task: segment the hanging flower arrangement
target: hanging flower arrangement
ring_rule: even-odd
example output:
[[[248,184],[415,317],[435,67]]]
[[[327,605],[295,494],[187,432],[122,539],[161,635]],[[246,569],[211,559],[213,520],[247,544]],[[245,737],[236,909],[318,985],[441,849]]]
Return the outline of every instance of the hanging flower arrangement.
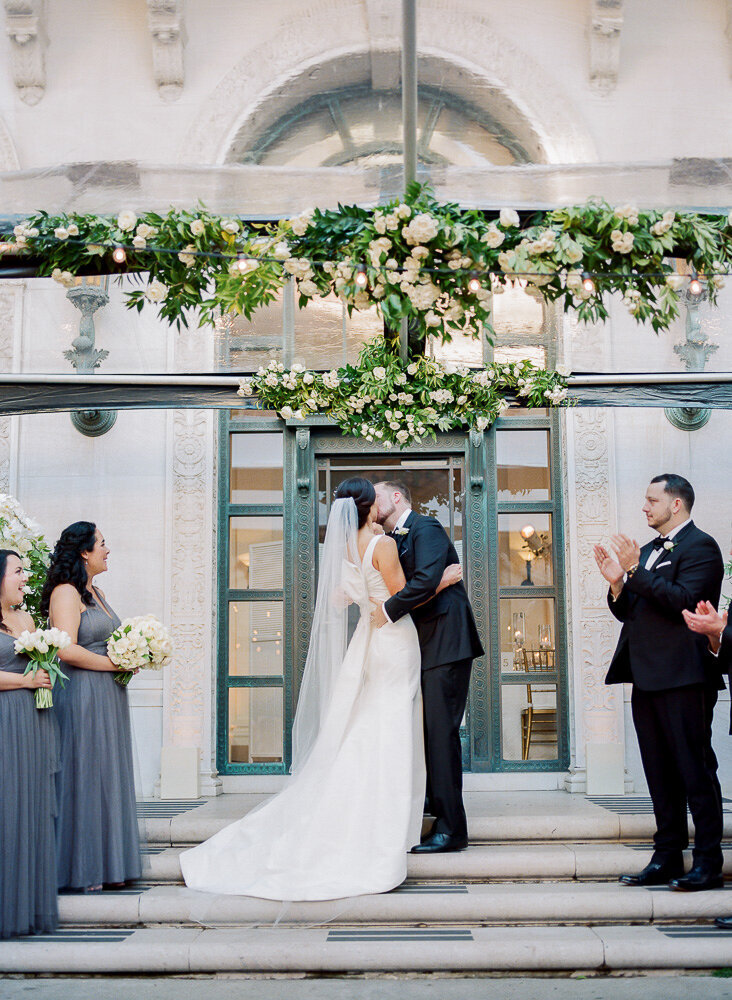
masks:
[[[429,335],[448,343],[456,332],[478,337],[489,331],[491,294],[500,294],[510,280],[521,280],[529,292],[550,301],[560,300],[583,321],[604,321],[608,315],[606,293],[620,293],[631,314],[657,331],[667,329],[678,314],[681,292],[692,282],[704,281],[710,302],[714,302],[732,263],[732,216],[685,212],[641,211],[631,205],[613,207],[597,199],[580,206],[531,213],[523,218],[511,208],[492,215],[436,200],[429,188],[414,183],[404,198],[372,210],[353,206],[305,213],[293,219],[258,225],[200,210],[172,210],[166,215],[121,211],[116,219],[82,214],[53,216],[41,211],[23,222],[0,245],[0,253],[28,254],[38,261],[38,272],[70,285],[79,273],[129,273],[139,278],[141,287],[126,292],[126,305],[140,310],[151,303],[170,324],[213,323],[222,312],[242,313],[248,318],[276,297],[287,280],[294,279],[301,308],[316,296],[338,295],[351,311],[375,307],[387,327],[396,330],[404,319],[424,343]],[[677,272],[677,260],[684,261],[684,274]]]
[[[509,364],[495,363],[474,370],[465,365],[449,366],[420,354],[404,365],[383,337],[367,343],[356,364],[325,372],[307,370],[299,364],[288,368],[275,360],[252,377],[240,380],[239,396],[255,396],[265,408],[277,410],[283,418],[298,420],[317,414],[331,417],[345,434],[379,442],[386,448],[403,447],[427,437],[435,438],[437,431],[470,428],[485,430],[516,399],[528,407],[560,406],[567,398],[566,378],[569,372],[563,368],[552,371],[539,368],[527,360]]]

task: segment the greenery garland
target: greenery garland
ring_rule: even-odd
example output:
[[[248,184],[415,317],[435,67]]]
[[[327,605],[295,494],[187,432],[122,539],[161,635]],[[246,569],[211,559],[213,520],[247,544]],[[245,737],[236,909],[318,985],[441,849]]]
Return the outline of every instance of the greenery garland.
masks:
[[[510,405],[509,398],[517,398],[528,407],[560,406],[567,400],[567,369],[543,370],[527,360],[514,363],[495,363],[476,369],[463,365],[449,366],[420,354],[404,365],[384,338],[378,336],[363,348],[357,364],[325,372],[311,371],[298,364],[289,369],[274,360],[252,377],[240,380],[239,396],[256,395],[263,406],[277,410],[284,419],[302,420],[317,413],[328,416],[336,422],[345,434],[380,442],[385,448],[402,447],[442,431],[468,427],[483,431]]]
[[[404,199],[372,210],[351,206],[306,213],[289,220],[257,226],[201,210],[170,210],[167,215],[122,211],[116,219],[93,215],[36,213],[15,228],[0,252],[28,254],[39,260],[39,272],[70,286],[78,273],[145,272],[144,287],[126,293],[126,306],[140,310],[151,302],[167,322],[186,325],[193,315],[198,323],[214,323],[221,312],[243,313],[247,317],[274,299],[290,276],[294,279],[301,308],[314,297],[336,293],[351,311],[375,307],[388,328],[396,330],[405,319],[423,344],[429,334],[447,343],[457,331],[476,338],[490,331],[490,296],[504,290],[506,280],[521,279],[528,291],[549,301],[561,300],[582,321],[604,321],[608,316],[605,293],[619,292],[633,317],[660,332],[678,316],[680,296],[690,277],[677,273],[671,258],[681,259],[706,282],[709,301],[714,302],[732,263],[732,216],[639,210],[630,204],[617,208],[595,199],[584,205],[534,213],[522,223],[517,211],[504,208],[491,219],[486,213],[437,202],[429,188],[412,183]]]

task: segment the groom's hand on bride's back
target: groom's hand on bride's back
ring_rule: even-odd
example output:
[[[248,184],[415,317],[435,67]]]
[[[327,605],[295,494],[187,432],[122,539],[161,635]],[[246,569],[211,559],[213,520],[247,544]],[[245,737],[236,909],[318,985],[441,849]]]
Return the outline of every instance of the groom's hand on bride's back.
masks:
[[[438,593],[445,589],[458,583],[463,579],[463,571],[460,563],[454,563],[446,567],[444,571],[436,592]]]
[[[385,615],[382,604],[371,599],[374,606],[371,615],[371,623],[375,628],[380,628],[390,620]]]

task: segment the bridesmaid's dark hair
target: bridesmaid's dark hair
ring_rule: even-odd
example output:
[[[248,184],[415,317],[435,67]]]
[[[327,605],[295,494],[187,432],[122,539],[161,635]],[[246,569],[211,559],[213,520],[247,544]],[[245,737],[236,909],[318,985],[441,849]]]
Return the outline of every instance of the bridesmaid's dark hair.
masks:
[[[41,615],[48,618],[51,594],[56,586],[69,582],[77,589],[84,604],[90,605],[93,599],[86,587],[88,580],[88,576],[81,553],[92,551],[96,542],[96,525],[92,522],[78,521],[64,529],[55,545],[41,596]]]
[[[353,477],[342,482],[335,491],[335,499],[352,498],[356,504],[358,519],[358,527],[360,528],[365,524],[376,497],[374,486],[372,482],[362,477]]]
[[[5,577],[7,569],[7,561],[9,556],[15,556],[20,559],[21,558],[16,551],[7,549],[0,549],[0,585]],[[0,629],[5,632],[9,631],[2,618],[2,610],[0,606]]]

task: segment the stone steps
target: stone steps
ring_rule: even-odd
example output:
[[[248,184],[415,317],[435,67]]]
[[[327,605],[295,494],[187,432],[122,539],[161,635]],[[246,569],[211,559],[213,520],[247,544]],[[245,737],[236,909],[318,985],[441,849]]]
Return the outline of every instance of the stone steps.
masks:
[[[732,934],[707,926],[672,925],[520,926],[500,927],[475,925],[411,927],[373,926],[362,927],[245,927],[225,928],[178,927],[62,930],[57,936],[0,942],[0,971],[7,974],[205,974],[312,975],[403,972],[544,973],[602,973],[647,970],[713,969],[732,966]]]
[[[220,927],[266,925],[292,926],[320,924],[339,927],[406,926],[452,926],[520,925],[638,923],[708,921],[723,913],[732,913],[732,888],[696,893],[671,892],[665,887],[639,890],[613,883],[582,882],[410,882],[389,893],[333,901],[282,903],[241,896],[200,893],[174,884],[90,895],[63,895],[58,902],[62,926],[107,927],[153,927],[157,925]]]
[[[716,930],[713,917],[732,914],[732,888],[695,894],[623,887],[616,882],[619,873],[639,870],[650,860],[653,817],[643,796],[596,800],[556,793],[467,796],[471,845],[457,854],[408,857],[408,882],[391,893],[318,903],[278,903],[246,897],[195,893],[181,884],[180,851],[210,836],[261,801],[262,795],[223,796],[206,802],[142,803],[140,809],[145,846],[144,882],[123,891],[89,895],[63,895],[59,902],[61,924],[58,935],[0,942],[0,974],[181,975],[233,974],[289,976],[367,973],[601,973],[652,970],[711,969],[732,966],[732,933]],[[725,872],[732,877],[732,843],[725,857]],[[727,814],[725,835],[732,838],[732,815]]]
[[[430,856],[408,855],[408,878],[415,879],[471,881],[476,880],[593,880],[616,879],[619,874],[641,870],[651,858],[652,850],[650,842],[609,842],[588,843],[560,842],[470,844],[465,851]],[[154,882],[182,882],[179,857],[184,847],[168,847],[145,856],[144,880]],[[732,848],[725,850],[724,874],[732,876]],[[687,866],[691,865],[691,855],[687,851]]]

